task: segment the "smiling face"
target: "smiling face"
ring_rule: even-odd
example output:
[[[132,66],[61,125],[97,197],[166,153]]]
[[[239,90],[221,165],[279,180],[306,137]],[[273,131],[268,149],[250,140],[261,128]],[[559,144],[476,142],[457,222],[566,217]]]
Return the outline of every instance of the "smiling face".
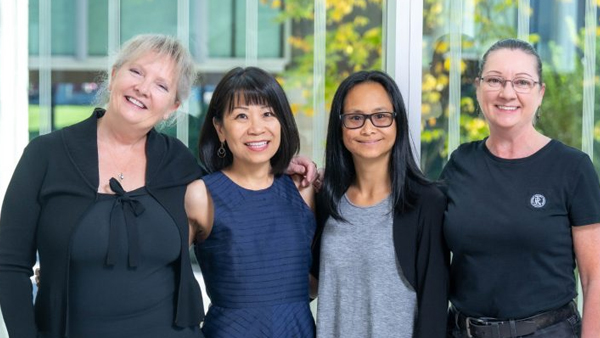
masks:
[[[247,166],[266,165],[270,165],[270,161],[279,149],[281,141],[281,126],[279,121],[273,108],[263,104],[246,104],[242,94],[240,95],[230,110],[223,115],[223,122],[213,121],[214,126],[217,131],[220,142],[226,142],[227,145],[233,156],[233,166],[243,165]]]
[[[541,104],[545,90],[545,84],[535,84],[529,93],[516,93],[510,82],[506,82],[504,86],[493,90],[480,81],[477,81],[477,98],[484,115],[490,126],[490,131],[499,130],[517,132],[528,128],[532,129],[536,111]],[[524,78],[539,82],[540,78],[537,69],[537,62],[535,57],[518,49],[511,50],[506,48],[491,52],[488,56],[480,77],[499,77],[509,81],[518,78]]]
[[[175,64],[169,56],[162,56],[156,53],[148,53],[136,59],[125,63],[118,69],[113,69],[109,86],[110,96],[107,110],[122,122],[144,129],[150,129],[162,120],[168,118],[178,107],[180,103],[176,101],[177,85],[177,79],[175,73]]]
[[[368,159],[389,158],[396,138],[397,128],[395,120],[389,127],[375,127],[370,120],[366,120],[362,127],[355,129],[348,129],[342,125],[342,135],[344,146],[352,155],[355,161],[358,159]],[[362,114],[371,114],[379,112],[393,112],[394,109],[388,94],[382,85],[376,82],[364,82],[350,89],[344,101],[343,114],[357,113]]]

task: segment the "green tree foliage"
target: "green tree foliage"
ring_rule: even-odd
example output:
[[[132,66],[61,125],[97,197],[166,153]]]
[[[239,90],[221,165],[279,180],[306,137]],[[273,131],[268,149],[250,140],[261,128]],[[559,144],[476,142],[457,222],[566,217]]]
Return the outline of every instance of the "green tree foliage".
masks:
[[[381,69],[382,51],[382,30],[381,21],[383,0],[327,0],[326,5],[325,90],[325,101],[328,108],[339,83],[352,72],[365,69]],[[276,8],[281,8],[280,21],[291,20],[293,24],[292,34],[288,42],[292,47],[292,62],[282,76],[282,81],[287,91],[297,91],[302,93],[303,99],[303,104],[293,104],[294,113],[304,113],[311,116],[313,112],[312,103],[313,70],[314,54],[314,0],[262,0],[262,2]]]
[[[450,43],[448,34],[449,16],[448,2],[439,0],[424,0],[423,48],[424,52],[422,94],[422,167],[428,176],[437,178],[449,155],[447,150],[448,114],[450,55]],[[382,28],[381,21],[383,0],[327,0],[326,5],[327,17],[326,48],[325,101],[328,106],[340,81],[353,72],[364,69],[382,69]],[[474,85],[480,56],[491,44],[499,39],[517,36],[516,21],[518,0],[491,1],[475,0],[473,18],[476,36],[463,36],[461,44],[462,58],[459,62],[461,71],[460,126],[460,141],[465,142],[482,139],[488,134],[488,129],[477,104]],[[552,56],[543,58],[543,77],[546,84],[546,92],[541,111],[541,118],[536,127],[545,134],[577,148],[581,147],[581,116],[583,100],[583,33],[573,28],[572,41],[579,56],[572,65],[565,67],[560,56],[563,52],[554,42],[548,42]],[[314,49],[314,0],[260,0],[265,4],[281,9],[280,21],[291,20],[293,29],[289,42],[293,49],[291,63],[281,78],[287,91],[301,91],[304,102],[293,104],[294,111],[312,115],[312,97]],[[595,117],[596,158],[600,158],[600,100],[596,99]],[[597,73],[600,68],[600,38],[598,38],[596,55]],[[600,97],[600,81],[597,75],[595,79],[596,97]],[[528,39],[536,45],[541,38],[533,33]],[[574,19],[565,17],[567,21]]]

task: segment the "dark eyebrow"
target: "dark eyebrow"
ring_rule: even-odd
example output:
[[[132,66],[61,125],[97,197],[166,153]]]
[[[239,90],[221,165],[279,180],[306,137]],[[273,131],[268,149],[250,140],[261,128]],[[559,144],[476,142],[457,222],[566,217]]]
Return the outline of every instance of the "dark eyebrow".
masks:
[[[374,113],[389,112],[393,111],[393,107],[391,110],[387,108],[383,107],[376,107],[378,108],[374,108],[370,113]],[[347,114],[366,114],[368,113],[358,109],[354,109],[356,110],[350,110],[342,113]]]
[[[529,77],[533,79],[534,77],[528,73],[522,72],[520,73],[515,74],[515,77],[522,77],[524,76]]]
[[[502,76],[501,72],[493,70],[491,70],[486,73],[487,76],[497,76],[503,78],[505,77],[503,76]],[[523,76],[529,77],[533,79],[534,77],[528,73],[525,72],[515,73],[515,78],[518,77],[525,77]],[[485,77],[484,75],[483,77]]]

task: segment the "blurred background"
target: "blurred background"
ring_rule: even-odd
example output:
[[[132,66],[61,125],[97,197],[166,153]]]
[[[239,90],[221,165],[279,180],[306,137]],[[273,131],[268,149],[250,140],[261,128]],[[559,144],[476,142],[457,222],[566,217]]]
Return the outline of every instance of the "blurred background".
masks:
[[[4,192],[24,146],[33,138],[81,121],[92,113],[99,81],[112,62],[112,56],[122,42],[139,33],[161,33],[176,36],[189,47],[195,60],[199,77],[190,99],[183,105],[176,123],[162,127],[162,131],[181,139],[195,155],[197,148],[198,132],[215,86],[225,72],[236,66],[259,66],[274,74],[288,93],[301,134],[301,153],[322,164],[328,111],[334,91],[343,78],[355,71],[366,69],[383,69],[397,80],[408,107],[412,139],[423,171],[431,178],[437,178],[449,155],[461,143],[486,137],[488,130],[477,108],[473,83],[481,54],[499,38],[516,37],[532,42],[542,56],[546,91],[538,128],[547,135],[588,153],[600,173],[600,51],[599,0],[234,0],[0,0],[0,198]]]

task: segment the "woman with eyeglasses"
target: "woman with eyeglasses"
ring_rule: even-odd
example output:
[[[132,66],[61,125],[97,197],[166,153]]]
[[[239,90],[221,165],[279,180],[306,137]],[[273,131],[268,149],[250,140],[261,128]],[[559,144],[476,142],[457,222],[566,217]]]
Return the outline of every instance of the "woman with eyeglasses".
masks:
[[[445,218],[444,232],[447,243],[452,252],[450,300],[452,304],[448,317],[448,337],[530,337],[535,338],[600,337],[600,202],[600,186],[593,165],[586,154],[547,137],[533,127],[546,89],[542,79],[542,63],[534,48],[524,41],[508,39],[498,41],[484,54],[476,84],[477,99],[489,126],[490,136],[481,141],[463,144],[452,155],[442,174],[447,187],[448,206]],[[577,265],[583,292],[583,321],[573,301],[577,294],[574,270]]]
[[[317,337],[412,337],[429,338],[444,337],[447,306],[447,270],[449,261],[442,234],[442,224],[446,201],[444,194],[423,176],[414,160],[409,140],[407,115],[399,89],[390,76],[378,71],[363,71],[351,75],[342,82],[333,99],[328,129],[323,187],[317,197],[318,233],[315,244],[315,261],[321,264],[313,266],[313,275],[318,278]]]

